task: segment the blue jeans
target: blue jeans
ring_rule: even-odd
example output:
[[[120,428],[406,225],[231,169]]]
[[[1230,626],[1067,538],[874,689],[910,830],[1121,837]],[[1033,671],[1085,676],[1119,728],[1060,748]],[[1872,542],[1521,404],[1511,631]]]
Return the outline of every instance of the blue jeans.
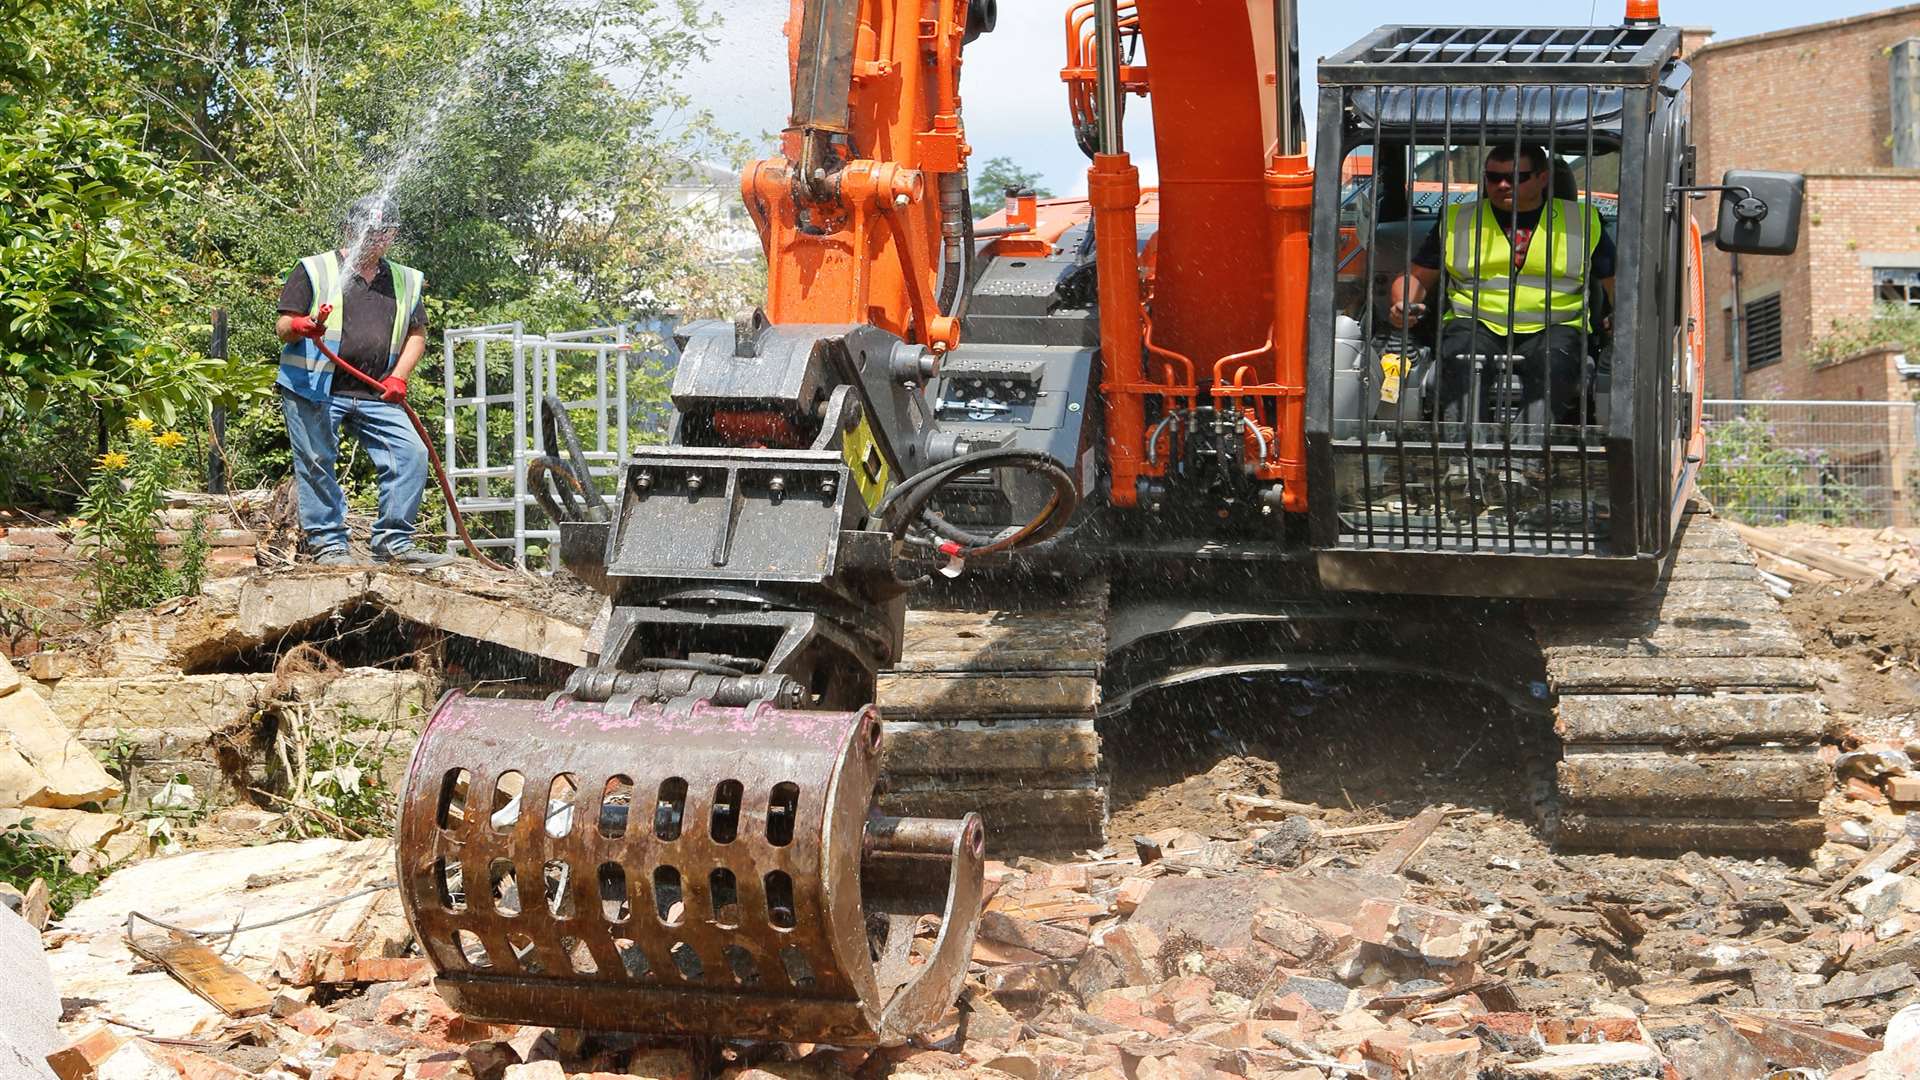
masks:
[[[401,406],[373,399],[334,396],[327,402],[314,402],[282,390],[279,395],[291,443],[300,522],[311,554],[348,551],[349,536],[345,521],[347,500],[335,476],[340,430],[343,426],[367,452],[374,465],[378,483],[379,516],[373,527],[370,544],[376,557],[393,557],[414,548],[413,527],[420,508],[428,471],[427,451]]]

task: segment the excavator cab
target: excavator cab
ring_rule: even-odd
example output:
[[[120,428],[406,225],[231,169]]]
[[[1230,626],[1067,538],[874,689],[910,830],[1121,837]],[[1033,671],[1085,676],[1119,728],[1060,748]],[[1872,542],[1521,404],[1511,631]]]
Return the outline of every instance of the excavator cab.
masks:
[[[1700,395],[1699,233],[1684,196],[1693,185],[1688,99],[1690,74],[1673,27],[1385,27],[1322,63],[1309,348],[1308,428],[1312,538],[1323,581],[1336,588],[1491,596],[1561,596],[1645,590],[1656,579],[1698,460],[1691,452]],[[1454,249],[1520,253],[1510,274],[1483,267],[1471,282],[1461,276]],[[1533,207],[1497,201],[1486,177],[1529,179],[1549,173]],[[1423,309],[1393,307],[1403,277],[1424,271],[1433,281]],[[1547,293],[1549,312],[1530,321],[1521,289]],[[1497,245],[1477,247],[1489,229],[1509,228]],[[1558,214],[1562,228],[1541,227],[1541,213]],[[1519,242],[1502,214],[1518,214]]]

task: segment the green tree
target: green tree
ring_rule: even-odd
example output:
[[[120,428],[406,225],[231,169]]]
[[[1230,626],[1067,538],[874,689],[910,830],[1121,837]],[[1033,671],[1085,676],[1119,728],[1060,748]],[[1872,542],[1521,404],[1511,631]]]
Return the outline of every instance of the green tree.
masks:
[[[1041,173],[1020,167],[1011,157],[999,156],[987,161],[971,185],[973,213],[976,219],[986,217],[1003,208],[1006,192],[1011,189],[1030,190],[1040,197],[1051,197],[1053,193],[1041,183]]]
[[[233,355],[266,370],[279,347],[271,332],[279,282],[300,257],[336,242],[338,211],[353,199],[390,181],[406,223],[396,257],[426,272],[431,327],[520,320],[536,330],[602,324],[654,313],[723,314],[748,304],[756,275],[715,270],[699,225],[671,207],[667,185],[687,158],[736,159],[740,148],[693,109],[676,85],[677,74],[711,44],[717,22],[694,0],[490,0],[480,6],[460,0],[232,0],[216,12],[196,0],[142,0],[131,9],[95,7],[88,31],[116,68],[112,79],[73,80],[87,93],[145,116],[150,148],[196,169],[197,181],[176,205],[170,230],[190,262],[184,273],[203,305],[229,308]],[[228,431],[237,484],[271,483],[284,473],[287,447],[271,402],[236,414]],[[436,408],[440,350],[431,347],[415,383],[416,406],[425,414]]]
[[[86,35],[77,31],[70,8],[10,0],[0,11],[9,28],[0,50],[0,499],[8,502],[58,486],[77,491],[92,427],[127,415],[148,415],[172,426],[180,416],[197,416],[214,400],[240,397],[265,386],[247,367],[210,359],[189,344],[200,336],[181,255],[170,242],[165,223],[184,176],[135,144],[135,123],[91,112],[81,94]]]

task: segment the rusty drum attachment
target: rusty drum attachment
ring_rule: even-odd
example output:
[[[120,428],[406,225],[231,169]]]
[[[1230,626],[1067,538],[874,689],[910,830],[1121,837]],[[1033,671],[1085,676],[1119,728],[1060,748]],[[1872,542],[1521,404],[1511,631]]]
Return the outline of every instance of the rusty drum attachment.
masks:
[[[977,814],[955,821],[874,815],[880,723],[873,708],[841,714],[750,706],[589,704],[561,696],[542,703],[474,699],[454,692],[440,703],[412,758],[399,829],[399,876],[407,918],[437,972],[439,990],[456,1009],[475,1018],[587,1029],[856,1044],[894,1044],[938,1020],[959,992],[977,928],[983,881],[983,829]],[[932,941],[915,936],[926,915],[945,917]]]

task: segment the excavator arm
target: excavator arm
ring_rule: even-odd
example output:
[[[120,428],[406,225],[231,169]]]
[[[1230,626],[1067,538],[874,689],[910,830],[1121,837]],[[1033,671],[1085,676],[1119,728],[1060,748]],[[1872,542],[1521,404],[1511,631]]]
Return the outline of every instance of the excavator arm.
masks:
[[[451,692],[438,706],[413,757],[399,833],[400,874],[407,913],[451,1003],[472,1017],[581,1027],[854,1044],[899,1042],[949,1008],[965,972],[981,901],[984,836],[981,818],[899,818],[876,813],[880,740],[874,674],[900,652],[909,546],[952,559],[1045,539],[1078,500],[1074,480],[1042,453],[946,441],[916,395],[958,342],[957,306],[973,241],[957,87],[962,45],[993,26],[994,0],[795,0],[789,24],[794,103],[779,155],[746,169],[741,192],[762,235],[770,268],[767,302],[750,316],[683,329],[669,445],[639,449],[626,464],[607,521],[585,516],[560,524],[565,564],[608,597],[589,641],[590,662],[544,703],[479,700]],[[941,485],[980,466],[1034,472],[1052,491],[1025,528],[976,536],[929,511]],[[926,914],[943,916],[937,936],[916,935]]]

